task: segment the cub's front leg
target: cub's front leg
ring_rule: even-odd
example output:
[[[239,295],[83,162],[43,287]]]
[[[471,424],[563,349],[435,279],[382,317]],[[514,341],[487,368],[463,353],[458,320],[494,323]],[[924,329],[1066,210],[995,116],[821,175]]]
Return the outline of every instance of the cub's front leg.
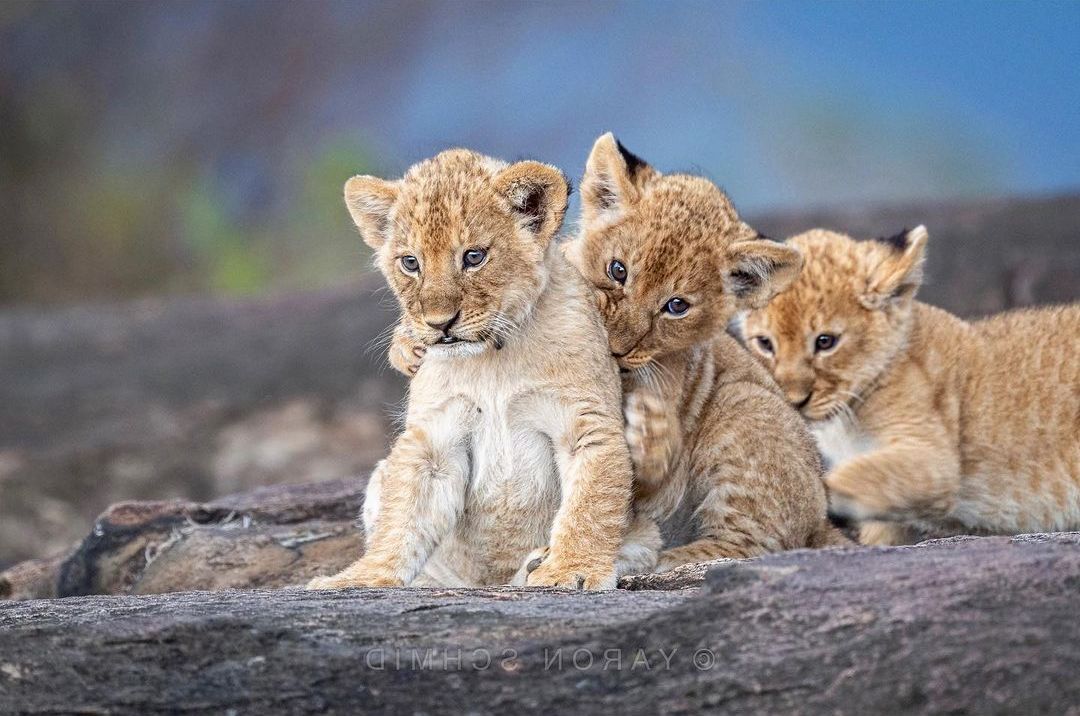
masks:
[[[580,589],[603,589],[616,587],[615,560],[628,526],[632,489],[632,467],[623,434],[623,422],[616,405],[606,406],[590,401],[575,401],[569,428],[551,434],[555,446],[562,491],[562,501],[553,523],[549,550],[539,565],[528,574],[526,583],[531,586],[553,586]]]
[[[960,481],[959,458],[955,451],[934,436],[910,437],[886,441],[885,447],[858,456],[837,466],[824,478],[829,492],[830,511],[834,514],[859,521],[912,522],[916,521],[933,522],[945,520],[954,505]]]
[[[365,504],[366,552],[360,559],[336,575],[314,578],[308,585],[308,589],[328,589],[350,587],[402,586],[411,582],[421,570],[433,550],[454,527],[463,511],[468,477],[470,470],[467,446],[470,410],[465,406],[447,406],[422,420],[411,422],[396,442],[389,456],[378,468],[377,491],[368,497],[378,501],[371,509]]]

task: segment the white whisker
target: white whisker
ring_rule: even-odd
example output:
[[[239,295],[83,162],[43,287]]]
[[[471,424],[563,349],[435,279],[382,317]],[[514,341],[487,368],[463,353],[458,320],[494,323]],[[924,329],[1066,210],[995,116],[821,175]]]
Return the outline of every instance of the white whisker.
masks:
[[[365,348],[365,354],[370,354],[379,351],[387,350],[391,342],[397,323],[391,323],[384,328],[374,337],[370,340]]]

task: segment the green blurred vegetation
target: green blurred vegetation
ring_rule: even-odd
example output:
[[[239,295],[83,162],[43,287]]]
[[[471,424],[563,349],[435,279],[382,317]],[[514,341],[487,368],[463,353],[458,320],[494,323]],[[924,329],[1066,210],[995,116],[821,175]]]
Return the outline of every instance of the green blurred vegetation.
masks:
[[[250,224],[231,218],[212,179],[197,179],[187,184],[177,202],[181,217],[181,245],[190,258],[191,271],[178,273],[170,283],[179,290],[204,290],[228,294],[251,294],[273,289],[295,289],[325,286],[357,275],[367,268],[369,254],[348,217],[340,197],[344,181],[353,174],[374,172],[373,163],[358,142],[340,138],[330,140],[289,172],[294,190],[288,202],[288,210],[284,219]]]
[[[348,217],[340,196],[343,183],[352,174],[376,171],[374,163],[359,142],[339,138],[328,140],[311,153],[297,157],[285,173],[284,197],[266,217],[235,216],[219,179],[180,158],[173,158],[161,166],[113,167],[85,156],[62,168],[35,166],[32,149],[17,156],[5,153],[2,170],[13,177],[25,171],[25,181],[6,183],[21,190],[6,209],[17,225],[0,245],[0,301],[58,302],[94,298],[130,297],[148,294],[204,292],[233,295],[322,287],[353,279],[368,269],[370,255]],[[38,141],[56,144],[56,136],[22,138],[25,148]],[[47,217],[49,221],[36,232],[34,225]],[[43,130],[41,123],[30,121],[36,133]],[[92,164],[75,171],[75,162]]]

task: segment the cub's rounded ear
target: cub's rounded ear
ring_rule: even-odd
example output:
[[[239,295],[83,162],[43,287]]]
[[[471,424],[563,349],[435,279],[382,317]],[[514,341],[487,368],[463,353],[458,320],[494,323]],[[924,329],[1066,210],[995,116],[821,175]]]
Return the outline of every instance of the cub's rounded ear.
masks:
[[[658,172],[637,156],[625,148],[609,131],[596,140],[588,158],[581,188],[583,218],[586,225],[618,219],[631,206],[639,200],[641,191],[650,180],[659,176]]]
[[[365,242],[376,251],[386,242],[390,211],[399,194],[400,182],[383,180],[372,176],[354,176],[345,183],[344,196],[346,205]]]
[[[756,309],[765,307],[773,297],[787,289],[798,277],[803,265],[803,254],[794,247],[768,239],[753,239],[734,242],[728,249],[728,263],[725,272],[725,286],[735,297],[742,308]]]
[[[560,170],[552,166],[534,161],[523,161],[511,165],[498,173],[493,181],[496,195],[503,199],[507,209],[518,219],[520,227],[534,236],[543,244],[547,244],[556,234],[561,226],[566,209],[570,190],[569,182]]]
[[[871,271],[867,281],[866,291],[860,298],[860,302],[868,308],[875,309],[885,307],[890,301],[907,299],[913,297],[922,283],[924,277],[925,249],[928,238],[928,232],[925,226],[920,225],[910,231],[906,230],[890,238],[881,240],[889,245],[890,251],[880,263]]]

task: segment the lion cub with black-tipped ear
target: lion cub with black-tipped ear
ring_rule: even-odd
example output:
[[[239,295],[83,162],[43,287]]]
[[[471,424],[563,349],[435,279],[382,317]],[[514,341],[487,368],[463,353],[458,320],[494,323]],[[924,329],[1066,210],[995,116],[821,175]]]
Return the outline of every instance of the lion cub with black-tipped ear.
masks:
[[[787,242],[805,253],[807,263],[799,279],[765,308],[751,312],[743,324],[747,343],[814,429],[830,467],[826,480],[833,511],[863,523],[859,539],[868,543],[906,543],[922,537],[966,533],[1010,533],[1080,529],[1080,305],[1017,311],[970,323],[914,299],[922,280],[927,230],[922,226],[889,239],[857,241],[838,233],[814,229]]]
[[[615,557],[627,527],[633,472],[623,434],[619,380],[590,291],[552,240],[560,228],[570,188],[558,169],[533,161],[508,164],[465,150],[449,150],[412,167],[399,182],[354,176],[345,186],[346,203],[403,309],[402,326],[427,352],[410,385],[406,426],[370,483],[363,517],[367,540],[364,556],[336,576],[312,580],[310,588],[411,585],[477,586],[509,583],[532,550],[548,547],[546,561],[527,576],[527,584],[593,589],[615,587]]]
[[[749,557],[779,550],[848,543],[828,522],[819,458],[810,433],[767,374],[725,329],[740,309],[762,306],[797,277],[802,261],[798,250],[764,238],[742,221],[726,195],[710,181],[696,176],[660,173],[621,146],[610,133],[595,142],[582,183],[582,218],[580,235],[567,246],[567,255],[593,287],[608,336],[609,348],[623,370],[628,441],[635,466],[635,510],[664,524],[666,550],[660,555],[659,570],[721,557]]]

